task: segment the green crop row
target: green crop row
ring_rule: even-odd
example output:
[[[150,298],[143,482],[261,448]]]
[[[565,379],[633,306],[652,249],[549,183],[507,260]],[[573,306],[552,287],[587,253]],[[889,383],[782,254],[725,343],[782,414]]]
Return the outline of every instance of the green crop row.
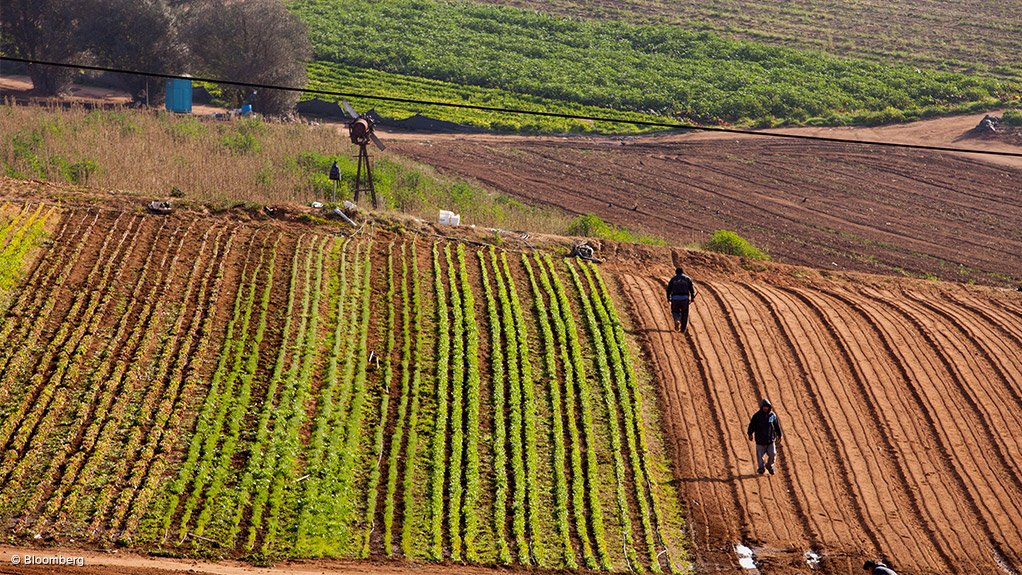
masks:
[[[479,332],[475,310],[475,300],[467,268],[465,247],[459,243],[457,251],[462,301],[464,310],[466,370],[465,379],[465,388],[467,408],[466,422],[465,455],[464,535],[465,559],[470,562],[478,562],[479,558],[475,543],[478,530],[478,508],[480,497],[479,424],[480,420],[480,397]]]
[[[654,115],[592,106],[516,93],[496,87],[482,87],[351,66],[319,59],[308,66],[309,88],[337,91],[357,86],[359,91],[380,96],[454,104],[469,103],[491,107],[588,117],[611,117],[654,122],[663,119]],[[590,132],[628,134],[643,132],[644,128],[631,124],[582,120],[459,108],[440,105],[424,105],[368,99],[350,98],[350,103],[358,110],[374,109],[386,119],[403,120],[416,114],[461,125],[504,132],[551,133],[586,133]],[[322,99],[340,101],[344,98],[318,95]]]
[[[384,442],[384,434],[387,424],[391,391],[393,380],[393,361],[392,357],[396,344],[394,295],[395,297],[393,243],[387,247],[386,298],[387,311],[386,328],[386,344],[384,355],[383,387],[380,393],[380,404],[373,444],[372,465],[366,491],[366,500],[365,523],[367,527],[360,556],[364,558],[368,557],[370,550],[370,540],[375,524],[375,515],[378,497],[378,487],[382,473],[381,466],[383,460]]]
[[[429,503],[430,509],[430,539],[429,554],[432,559],[440,561],[443,557],[443,491],[446,467],[446,441],[448,425],[448,389],[451,346],[450,342],[447,294],[444,288],[443,276],[438,245],[433,244],[433,257],[434,283],[436,298],[436,316],[438,337],[436,351],[436,401],[437,407],[436,418],[432,440],[431,455]]]
[[[497,561],[502,564],[511,563],[511,556],[507,533],[506,512],[508,485],[506,444],[507,436],[505,417],[505,400],[504,385],[506,370],[501,325],[496,292],[492,287],[489,279],[490,269],[483,251],[476,252],[480,266],[483,292],[485,297],[490,330],[490,356],[494,428],[493,449],[494,483],[494,499],[493,520],[497,550]]]
[[[402,244],[401,251],[402,272],[401,278],[402,326],[402,343],[400,368],[401,380],[396,425],[391,441],[387,465],[388,470],[384,510],[383,542],[385,555],[393,555],[393,522],[397,503],[396,496],[399,468],[399,457],[407,423],[411,380],[412,345],[411,328],[411,309],[413,305],[409,287],[410,273],[407,244]]]
[[[586,282],[581,281],[573,266],[572,273],[581,294],[589,293],[583,299],[587,301],[591,311],[595,310],[595,321],[590,323],[592,328],[600,331],[598,341],[603,343],[603,348],[609,350],[609,357],[605,355],[601,359],[608,362],[605,383],[605,388],[608,410],[622,415],[624,420],[625,433],[632,474],[632,482],[639,508],[639,514],[648,554],[649,566],[654,573],[662,573],[662,568],[658,560],[654,535],[652,530],[645,472],[641,464],[641,455],[638,450],[635,428],[635,411],[631,402],[632,396],[629,384],[635,385],[633,378],[627,378],[620,345],[616,337],[613,322],[595,285],[591,269],[583,264],[581,268]],[[610,421],[615,436],[621,436],[616,417],[611,417]],[[611,380],[616,384],[616,389],[611,386]]]
[[[316,59],[353,67],[491,89],[559,102],[709,122],[721,121],[750,124],[795,123],[869,123],[899,121],[911,117],[988,107],[1018,97],[1018,85],[986,78],[886,64],[727,38],[710,32],[688,30],[669,24],[642,25],[554,16],[522,9],[435,0],[401,0],[383,3],[366,0],[292,0],[290,8],[308,24]],[[422,97],[422,89],[403,97]],[[479,113],[471,110],[465,122]]]
[[[252,503],[255,496],[253,490],[257,488],[257,482],[267,451],[267,442],[270,432],[269,421],[272,414],[272,407],[283,376],[285,361],[293,325],[293,314],[298,290],[300,253],[297,249],[292,258],[285,321],[282,331],[282,337],[257,423],[255,440],[250,444],[250,454],[239,485],[232,494],[235,498],[234,512],[227,524],[223,526],[219,539],[223,545],[233,548],[240,533],[242,516]]]
[[[626,474],[620,437],[618,418],[618,410],[615,404],[611,370],[607,354],[607,348],[595,313],[574,265],[568,263],[568,269],[576,288],[580,295],[582,314],[586,319],[590,337],[593,341],[594,359],[597,375],[602,386],[602,394],[607,412],[607,424],[611,450],[613,456],[617,504],[621,526],[625,542],[626,557],[630,570],[640,569],[635,551],[632,530],[632,522],[629,512],[625,488]]]
[[[415,503],[413,492],[413,483],[415,471],[415,463],[418,452],[419,432],[420,393],[422,389],[422,374],[423,358],[426,352],[421,292],[419,282],[417,245],[412,243],[411,251],[412,269],[411,277],[412,285],[412,304],[415,326],[414,368],[411,385],[411,406],[408,423],[409,435],[405,458],[405,464],[402,481],[404,493],[403,509],[404,515],[401,536],[401,544],[404,555],[409,558],[414,557],[414,543],[412,537],[412,531]]]
[[[357,325],[357,335],[350,340],[350,347],[345,359],[344,382],[341,405],[347,407],[345,416],[341,420],[328,453],[325,471],[327,479],[321,496],[326,498],[319,535],[323,551],[333,555],[358,553],[336,545],[355,539],[353,535],[356,501],[352,496],[356,489],[355,468],[358,442],[362,435],[362,427],[365,414],[363,410],[367,394],[368,336],[370,317],[372,263],[371,258],[372,240],[364,244],[364,253],[356,259],[360,271],[357,295],[352,311],[352,323]]]
[[[523,254],[521,260],[528,276],[532,291],[536,315],[543,346],[542,360],[543,374],[550,399],[552,419],[551,440],[553,447],[554,496],[555,506],[554,512],[564,563],[569,569],[577,569],[578,565],[571,540],[568,507],[568,492],[565,468],[567,464],[560,384],[557,375],[556,345],[550,316],[532,266],[527,256]],[[580,524],[584,526],[584,515],[579,513]],[[575,501],[582,502],[581,492]]]
[[[543,262],[545,266],[540,276],[545,288],[548,292],[555,320],[554,324],[559,346],[562,350],[562,361],[565,366],[568,404],[566,408],[572,445],[573,477],[577,480],[585,476],[586,503],[589,511],[592,542],[596,555],[595,562],[603,569],[607,570],[611,568],[598,492],[599,478],[595,449],[586,449],[584,456],[584,472],[578,459],[582,456],[574,452],[580,444],[593,445],[596,438],[594,429],[592,409],[588,402],[589,392],[581,344],[567,292],[549,255],[544,255]],[[576,405],[581,416],[581,433],[577,431]],[[587,567],[592,568],[591,552],[585,554]],[[579,520],[579,534],[590,533]],[[575,509],[583,508],[576,501]],[[584,545],[590,545],[583,535]],[[577,494],[580,489],[573,489]]]
[[[462,524],[463,466],[465,453],[464,436],[465,356],[465,335],[464,312],[456,268],[453,262],[450,243],[444,249],[447,266],[447,275],[451,298],[452,354],[450,383],[452,398],[450,416],[450,456],[448,460],[448,525],[452,560],[460,562],[462,547]]]
[[[629,430],[629,448],[632,454],[632,464],[635,471],[635,484],[637,488],[643,485],[648,486],[648,495],[650,500],[649,511],[643,511],[644,518],[644,529],[652,529],[659,545],[665,549],[669,569],[674,573],[680,572],[680,568],[674,563],[669,550],[659,531],[660,515],[658,508],[656,495],[653,490],[647,461],[650,451],[646,436],[646,426],[643,420],[642,410],[643,400],[636,378],[635,366],[626,341],[625,333],[608,288],[597,267],[591,263],[583,267],[591,281],[595,278],[596,285],[590,288],[598,307],[605,309],[606,320],[604,325],[613,327],[608,339],[612,342],[611,347],[615,361],[620,363],[625,384],[623,387],[619,378],[619,389],[626,421],[635,431]],[[651,513],[652,526],[645,524],[646,513]],[[645,500],[645,494],[637,494],[641,506]]]
[[[490,250],[491,264],[496,280],[497,294],[501,312],[500,324],[503,332],[507,352],[506,359],[507,363],[508,407],[510,423],[508,440],[511,452],[512,504],[512,535],[517,546],[518,562],[524,565],[533,564],[533,556],[527,532],[527,476],[523,428],[524,424],[521,379],[521,362],[516,325],[512,309],[507,285],[508,281],[500,265],[496,251]]]

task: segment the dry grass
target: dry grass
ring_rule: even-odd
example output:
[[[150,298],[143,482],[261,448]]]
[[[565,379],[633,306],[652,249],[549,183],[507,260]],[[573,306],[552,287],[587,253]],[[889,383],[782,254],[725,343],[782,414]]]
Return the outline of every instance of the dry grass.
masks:
[[[159,198],[176,196],[220,206],[249,201],[261,204],[308,204],[333,188],[326,176],[331,161],[338,161],[348,182],[354,171],[354,148],[336,126],[274,123],[251,120],[216,121],[133,109],[89,110],[80,107],[50,108],[4,104],[0,108],[0,162],[6,175],[17,178],[68,181],[96,188],[118,190]],[[566,233],[571,216],[555,209],[526,206],[511,197],[484,189],[477,184],[445,178],[432,169],[388,153],[373,152],[378,191],[387,208],[433,220],[440,208],[460,212],[464,223],[549,233]],[[340,187],[340,200],[351,197],[346,183]]]

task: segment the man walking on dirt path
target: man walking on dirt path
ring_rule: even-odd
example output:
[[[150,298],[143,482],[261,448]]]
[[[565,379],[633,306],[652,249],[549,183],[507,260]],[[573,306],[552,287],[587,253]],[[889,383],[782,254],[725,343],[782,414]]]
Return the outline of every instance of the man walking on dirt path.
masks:
[[[761,475],[767,470],[772,476],[775,472],[776,444],[782,437],[782,431],[777,416],[772,409],[772,405],[769,400],[763,399],[760,403],[760,409],[751,417],[747,432],[750,441],[756,440],[756,453],[757,473]],[[763,461],[765,455],[767,457],[766,466]]]
[[[674,328],[683,333],[685,332],[687,327],[689,314],[689,307],[695,298],[695,291],[692,279],[686,275],[681,267],[677,267],[675,276],[670,279],[666,287],[667,298],[670,303],[672,317],[674,321]]]
[[[863,568],[866,574],[871,575],[897,575],[894,571],[881,562],[875,562],[871,560],[867,560],[864,564]]]

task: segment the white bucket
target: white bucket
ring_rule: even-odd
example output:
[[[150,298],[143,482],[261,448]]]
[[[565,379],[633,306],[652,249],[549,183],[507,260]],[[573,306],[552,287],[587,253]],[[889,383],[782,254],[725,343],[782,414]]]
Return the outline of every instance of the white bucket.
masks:
[[[450,211],[446,210],[439,210],[439,216],[438,221],[440,225],[445,225],[460,226],[460,214],[456,214]]]

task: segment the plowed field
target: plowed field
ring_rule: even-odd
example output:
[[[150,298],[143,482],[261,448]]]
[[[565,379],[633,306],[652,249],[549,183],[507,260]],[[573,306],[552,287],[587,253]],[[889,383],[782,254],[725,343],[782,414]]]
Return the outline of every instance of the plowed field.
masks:
[[[679,572],[686,566],[680,505],[670,474],[654,386],[637,365],[638,345],[622,331],[607,285],[597,267],[537,252],[504,251],[418,233],[393,234],[367,225],[352,237],[331,226],[272,219],[257,211],[216,215],[184,209],[165,217],[94,198],[88,204],[68,190],[60,207],[12,198],[0,211],[0,250],[11,255],[46,225],[53,230],[22,263],[0,313],[0,526],[12,542],[132,546],[140,550],[219,557],[396,559],[613,571]],[[25,183],[38,199],[54,188]]]
[[[557,206],[573,213],[594,213],[615,224],[659,235],[676,244],[705,241],[716,228],[736,231],[781,261],[822,268],[916,275],[930,274],[948,280],[1001,284],[1022,279],[1022,198],[1017,191],[1022,172],[1018,168],[994,166],[974,158],[856,146],[757,139],[694,139],[683,137],[623,139],[437,139],[423,142],[403,141],[392,146],[401,153],[462,177],[470,177],[531,203]]]
[[[1017,433],[1022,400],[1022,294],[920,281],[838,276],[825,279],[814,272],[748,273],[736,267],[724,274],[696,265],[705,275],[688,334],[674,333],[663,299],[663,280],[633,270],[620,273],[621,286],[660,384],[676,456],[677,472],[697,557],[704,572],[730,571],[736,561],[732,546],[740,542],[754,549],[763,574],[807,572],[806,551],[820,554],[824,572],[857,573],[864,558],[887,556],[900,573],[1018,573],[1022,563],[1022,434]],[[744,430],[761,397],[771,398],[785,430],[777,475],[755,475],[755,449]]]

